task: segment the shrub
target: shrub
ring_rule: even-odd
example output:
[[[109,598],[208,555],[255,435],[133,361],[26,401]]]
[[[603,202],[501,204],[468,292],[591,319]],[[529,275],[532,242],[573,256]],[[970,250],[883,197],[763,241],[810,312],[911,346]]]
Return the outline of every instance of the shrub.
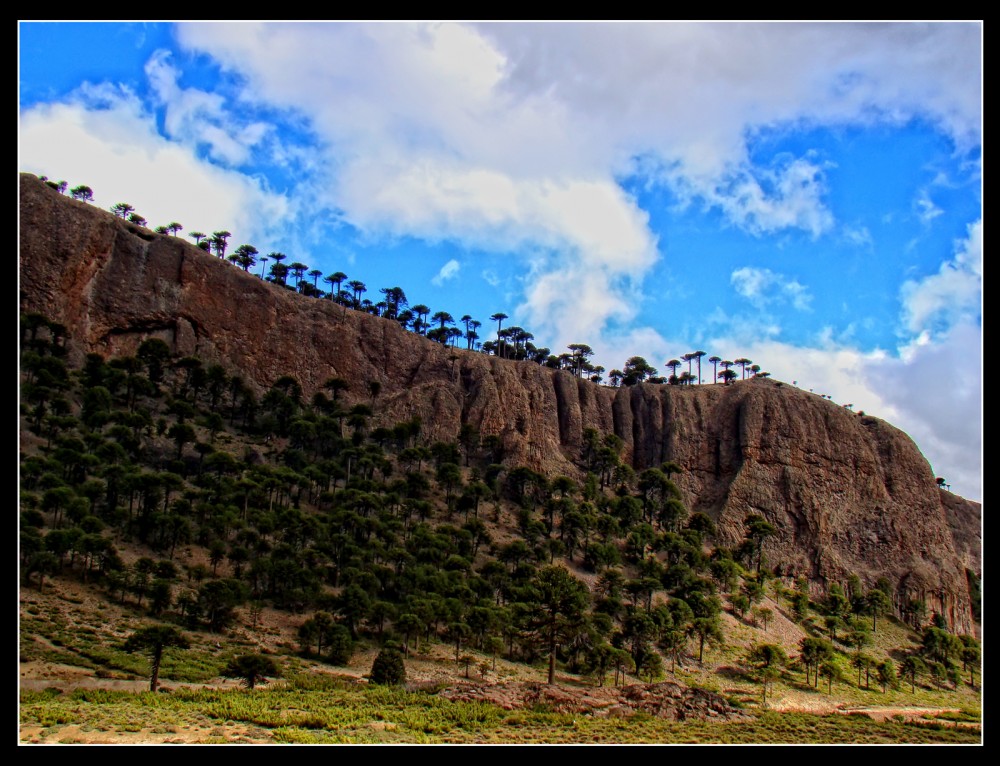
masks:
[[[329,660],[332,664],[343,666],[349,664],[354,649],[354,645],[348,629],[341,625],[334,625],[328,634]]]
[[[220,672],[224,677],[239,679],[248,689],[253,690],[257,684],[267,684],[268,677],[275,678],[280,677],[281,673],[275,662],[269,657],[259,654],[235,656]]]
[[[385,647],[379,653],[374,661],[370,675],[370,682],[375,684],[390,685],[400,685],[406,682],[406,671],[402,654],[397,648]]]

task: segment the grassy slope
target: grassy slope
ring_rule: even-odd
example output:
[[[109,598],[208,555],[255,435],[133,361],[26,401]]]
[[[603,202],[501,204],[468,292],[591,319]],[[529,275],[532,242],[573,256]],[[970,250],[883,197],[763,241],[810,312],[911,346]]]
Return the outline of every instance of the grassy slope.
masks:
[[[966,727],[979,719],[980,695],[966,686],[955,691],[919,686],[913,695],[905,683],[899,691],[857,688],[853,682],[836,683],[831,696],[822,682],[819,689],[807,688],[801,672],[789,669],[775,686],[771,708],[747,723],[671,722],[640,715],[625,719],[560,714],[544,710],[506,711],[489,704],[455,704],[425,693],[369,688],[332,675],[361,676],[371,667],[372,651],[357,652],[349,668],[319,666],[291,655],[290,631],[282,626],[279,613],[267,614],[256,631],[238,627],[222,647],[210,633],[192,633],[193,649],[166,654],[161,677],[172,692],[153,696],[143,691],[147,669],[145,659],[123,653],[116,645],[141,621],[139,611],[95,598],[82,584],[56,580],[40,595],[34,587],[22,590],[21,667],[48,667],[50,689],[24,682],[21,697],[21,729],[23,742],[351,742],[355,743],[426,742],[646,742],[669,743],[692,742],[979,742],[979,729]],[[791,654],[801,630],[772,603],[777,617],[766,632],[727,616],[725,646],[707,649],[704,667],[692,659],[671,678],[719,692],[755,711],[759,706],[759,686],[743,673],[740,659],[752,640],[784,643]],[[233,688],[197,688],[198,684],[233,687],[218,677],[218,669],[233,652],[263,649],[277,653],[288,680],[251,693]],[[829,711],[836,707],[920,707],[958,711],[959,729],[946,721],[877,721],[864,716],[812,715],[802,711]],[[448,646],[432,643],[407,663],[412,679],[446,684],[465,680]],[[868,652],[879,656],[914,639],[911,631],[896,623],[881,619],[876,643]],[[542,680],[545,670],[502,661],[487,680]],[[82,687],[115,685],[116,678],[135,692]],[[561,673],[561,683],[589,683]]]

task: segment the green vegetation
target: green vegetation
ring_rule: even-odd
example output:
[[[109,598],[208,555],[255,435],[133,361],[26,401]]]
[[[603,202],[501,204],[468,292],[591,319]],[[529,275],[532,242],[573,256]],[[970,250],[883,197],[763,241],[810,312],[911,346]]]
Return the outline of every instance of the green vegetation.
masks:
[[[142,652],[148,655],[150,662],[150,692],[157,692],[159,675],[164,652],[172,648],[181,649],[186,649],[190,646],[189,642],[182,633],[172,626],[160,625],[152,625],[141,628],[128,637],[123,648],[127,653]]]
[[[384,647],[376,657],[371,669],[370,678],[371,683],[378,685],[403,685],[406,681],[406,674],[405,663],[401,652],[393,647]]]
[[[261,654],[251,654],[234,657],[221,672],[224,677],[239,679],[247,689],[252,690],[259,684],[267,684],[269,680],[280,677],[282,673],[274,660]]]
[[[974,717],[966,714],[920,722],[875,721],[863,715],[751,714],[746,721],[723,723],[691,720],[679,722],[642,715],[632,718],[606,718],[541,710],[510,711],[485,703],[456,703],[425,694],[387,687],[347,688],[332,682],[320,689],[292,685],[261,689],[251,695],[238,691],[175,691],[169,695],[88,690],[69,693],[21,692],[21,726],[56,730],[71,721],[85,732],[132,731],[186,732],[199,742],[247,741],[317,743],[570,743],[574,742],[637,743],[975,743],[981,741]]]

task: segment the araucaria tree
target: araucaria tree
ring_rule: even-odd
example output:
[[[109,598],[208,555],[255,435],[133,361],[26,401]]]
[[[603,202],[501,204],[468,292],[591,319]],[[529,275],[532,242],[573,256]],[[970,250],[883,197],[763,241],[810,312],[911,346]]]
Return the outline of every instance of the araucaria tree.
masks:
[[[623,369],[622,384],[628,386],[634,385],[642,382],[648,378],[655,376],[657,371],[643,357],[635,356],[628,359]]]
[[[245,271],[249,271],[255,263],[258,250],[250,244],[243,244],[238,247],[230,257],[229,260],[239,266]]]
[[[671,374],[669,380],[670,383],[673,384],[678,382],[677,373],[677,369],[681,364],[680,360],[676,359],[672,359],[665,363],[667,364],[665,365],[671,369]]]
[[[872,618],[872,632],[876,632],[876,619],[877,617],[890,611],[892,607],[892,603],[888,596],[881,590],[876,588],[871,590],[866,594],[864,604],[865,610]]]
[[[280,670],[274,661],[269,657],[259,654],[235,656],[221,672],[222,677],[239,679],[249,690],[253,690],[257,684],[267,684],[268,677],[273,678],[280,677]]]
[[[185,636],[177,629],[172,626],[164,625],[151,625],[138,630],[128,637],[124,646],[125,652],[132,653],[138,651],[144,652],[149,656],[151,665],[150,674],[150,692],[157,691],[159,680],[159,673],[164,651],[169,648],[178,648],[185,649],[189,647],[189,643]]]
[[[490,316],[491,321],[497,321],[498,325],[497,335],[498,333],[499,355],[504,357],[503,350],[503,344],[500,335],[503,320],[507,319],[509,317],[504,313],[498,312]]]
[[[549,656],[548,684],[554,683],[555,677],[556,654],[559,646],[562,642],[569,639],[574,626],[580,625],[589,601],[589,596],[586,586],[566,570],[558,566],[550,566],[540,570],[532,587],[533,591],[531,600],[534,616],[532,626],[541,634],[547,645]]]
[[[706,355],[707,352],[700,350],[693,352],[692,357],[697,360],[698,370],[698,383],[701,384],[701,358]]]
[[[379,290],[385,297],[386,308],[384,315],[388,318],[396,318],[401,310],[408,305],[406,296],[401,287],[397,287],[383,288]]]
[[[779,646],[772,643],[752,646],[747,656],[748,662],[754,667],[755,673],[762,683],[762,704],[765,708],[767,704],[767,692],[780,675],[780,670],[788,661],[787,653]]]
[[[720,357],[716,356],[711,356],[708,361],[712,363],[713,367],[713,382],[718,381],[717,368],[718,363],[722,361]]]
[[[223,230],[214,232],[211,241],[211,245],[219,258],[224,258],[227,247],[227,241],[231,234],[230,232]]]
[[[332,288],[330,292],[330,299],[336,302],[339,296],[341,289],[341,284],[347,279],[347,275],[340,271],[338,271],[324,278],[324,281],[331,283]]]
[[[751,563],[756,557],[756,571],[760,572],[763,560],[763,546],[766,540],[775,533],[774,527],[758,514],[750,514],[745,518],[744,522],[747,527],[746,540],[750,547]]]
[[[127,219],[128,215],[136,209],[128,203],[120,202],[111,207],[111,211],[118,217],[123,219]]]
[[[800,641],[800,661],[805,669],[807,686],[810,682],[810,669],[814,670],[815,678],[814,686],[818,686],[818,674],[821,664],[833,656],[833,648],[831,642],[818,638],[805,638]]]

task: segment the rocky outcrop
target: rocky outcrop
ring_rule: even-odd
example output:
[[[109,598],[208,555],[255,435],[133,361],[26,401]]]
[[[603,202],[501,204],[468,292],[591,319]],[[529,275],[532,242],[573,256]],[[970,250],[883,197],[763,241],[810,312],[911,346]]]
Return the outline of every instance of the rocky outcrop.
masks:
[[[176,353],[219,363],[262,391],[283,374],[295,376],[309,397],[331,376],[350,382],[349,399],[371,401],[370,383],[378,382],[375,415],[385,426],[420,416],[427,440],[455,439],[463,423],[500,438],[505,461],[552,474],[582,477],[581,450],[587,429],[616,434],[623,442],[622,456],[638,470],[670,460],[684,468],[676,478],[691,512],[703,511],[717,521],[721,543],[734,544],[744,536],[743,519],[752,512],[764,516],[778,531],[765,548],[770,563],[789,573],[806,575],[818,586],[857,574],[870,586],[883,575],[895,585],[898,604],[916,596],[947,617],[958,630],[971,631],[966,568],[981,574],[980,506],[940,490],[925,459],[907,435],[876,418],[854,414],[814,394],[766,378],[729,385],[604,387],[528,362],[516,362],[440,345],[402,329],[398,323],[297,294],[266,282],[200,250],[181,238],[156,234],[52,190],[32,176],[21,177],[20,279],[22,312],[40,312],[68,327],[74,353],[131,354],[146,337],[163,338]]]

